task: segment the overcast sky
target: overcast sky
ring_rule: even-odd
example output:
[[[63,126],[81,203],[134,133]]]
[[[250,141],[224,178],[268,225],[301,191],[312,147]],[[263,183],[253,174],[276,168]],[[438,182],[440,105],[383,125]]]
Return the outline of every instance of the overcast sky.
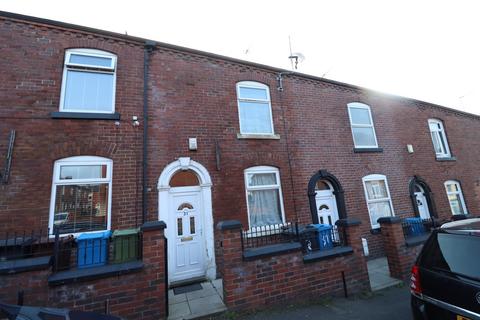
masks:
[[[283,1],[251,0],[235,1],[198,0],[194,1],[153,1],[141,0],[129,1],[93,0],[73,1],[33,0],[0,0],[0,10],[25,14],[108,30],[202,50],[274,66],[290,69],[289,53],[289,35],[293,52],[301,52],[306,59],[299,64],[298,71],[381,91],[427,101],[473,113],[480,114],[480,20],[478,16],[480,5],[479,1],[427,1],[417,0],[387,1],[305,1],[299,0]]]

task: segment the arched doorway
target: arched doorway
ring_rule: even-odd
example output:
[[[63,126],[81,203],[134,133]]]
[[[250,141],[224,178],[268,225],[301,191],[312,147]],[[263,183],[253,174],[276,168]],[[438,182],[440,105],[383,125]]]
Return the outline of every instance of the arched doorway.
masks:
[[[433,199],[433,194],[430,188],[426,182],[418,176],[414,176],[411,180],[409,186],[409,190],[413,208],[414,210],[415,216],[419,217],[423,219],[428,219],[432,217],[437,217],[437,216]]]
[[[325,170],[321,170],[314,174],[311,178],[308,185],[308,194],[311,214],[313,223],[319,223],[335,225],[335,222],[339,219],[346,218],[346,213],[344,197],[344,192],[337,178]]]
[[[212,206],[211,199],[211,179],[204,166],[186,157],[173,162],[166,166],[161,175],[158,182],[159,200],[159,219],[166,222],[165,234],[168,240],[168,274],[169,284],[173,284],[199,278],[215,279],[216,271],[214,251]]]

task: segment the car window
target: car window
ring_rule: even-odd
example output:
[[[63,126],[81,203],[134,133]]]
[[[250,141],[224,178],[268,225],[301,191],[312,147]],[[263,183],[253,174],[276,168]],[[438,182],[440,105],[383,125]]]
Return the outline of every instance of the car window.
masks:
[[[428,269],[438,269],[480,280],[480,261],[477,254],[480,243],[480,237],[474,236],[461,235],[444,233],[437,233],[426,246],[420,260],[420,265]]]

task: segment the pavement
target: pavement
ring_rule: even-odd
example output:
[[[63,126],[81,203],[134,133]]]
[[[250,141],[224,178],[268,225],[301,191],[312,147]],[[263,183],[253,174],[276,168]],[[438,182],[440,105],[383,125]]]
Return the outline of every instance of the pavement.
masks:
[[[342,320],[411,320],[410,299],[409,287],[402,284],[375,292],[357,296],[353,298],[339,298],[325,299],[314,304],[302,305],[288,305],[267,310],[259,311],[253,314],[243,315],[228,312],[211,319],[248,320],[271,320],[309,319]]]

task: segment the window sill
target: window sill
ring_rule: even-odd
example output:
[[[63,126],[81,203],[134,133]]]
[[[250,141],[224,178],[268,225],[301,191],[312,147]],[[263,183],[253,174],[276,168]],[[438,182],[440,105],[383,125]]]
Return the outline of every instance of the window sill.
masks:
[[[102,278],[105,278],[113,276],[119,276],[125,274],[136,272],[142,270],[144,266],[143,261],[139,260],[135,261],[118,264],[114,264],[96,267],[81,269],[76,269],[58,272],[51,275],[48,279],[49,285],[54,286],[61,285],[69,283],[79,282]]]
[[[354,148],[354,153],[381,153],[383,152],[383,148],[378,148],[378,147],[376,148]]]
[[[276,134],[245,134],[237,133],[237,139],[249,139],[268,140],[278,140],[280,139],[280,135]]]
[[[54,119],[73,119],[96,120],[120,120],[120,113],[116,112],[112,114],[113,113],[94,113],[84,112],[86,113],[80,112],[52,112],[51,114],[51,118]]]
[[[418,236],[407,237],[405,240],[405,243],[407,247],[412,247],[417,246],[422,244],[427,240],[430,235],[430,233],[426,233]]]
[[[299,242],[294,242],[290,243],[287,243],[271,245],[266,246],[257,248],[246,249],[243,254],[243,260],[253,260],[258,259],[264,257],[287,253],[300,250],[302,247]]]
[[[436,161],[441,161],[439,162],[446,161],[455,161],[458,159],[455,157],[436,157]]]
[[[353,249],[351,247],[347,246],[339,246],[341,247],[336,247],[332,249],[326,250],[321,250],[317,251],[304,255],[303,259],[304,263],[308,263],[316,261],[319,261],[336,257],[344,256],[345,255],[351,254],[353,253]]]
[[[51,256],[45,256],[41,257],[29,258],[24,259],[1,261],[0,264],[0,274],[2,275],[13,274],[30,271],[40,270],[49,268],[51,259]]]

